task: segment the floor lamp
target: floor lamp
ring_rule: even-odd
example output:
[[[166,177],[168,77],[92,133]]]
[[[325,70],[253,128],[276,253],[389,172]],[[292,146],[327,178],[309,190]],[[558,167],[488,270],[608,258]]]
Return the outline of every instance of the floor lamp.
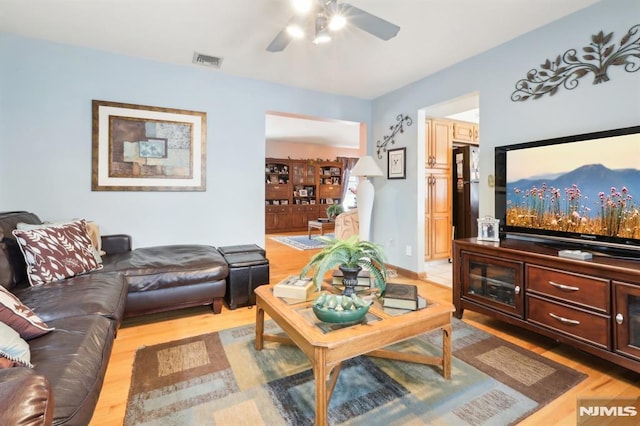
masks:
[[[360,158],[353,168],[351,169],[350,174],[361,178],[356,189],[356,199],[358,212],[359,228],[359,236],[361,241],[370,241],[370,231],[371,217],[375,193],[373,184],[367,179],[370,177],[383,176],[382,171],[371,156],[365,156]]]

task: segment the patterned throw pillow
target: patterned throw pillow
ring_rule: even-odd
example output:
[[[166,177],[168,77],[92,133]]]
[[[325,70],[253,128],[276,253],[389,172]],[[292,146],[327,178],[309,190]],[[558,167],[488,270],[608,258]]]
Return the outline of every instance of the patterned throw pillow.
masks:
[[[99,269],[103,266],[97,262],[93,252],[93,247],[87,232],[86,223],[83,219],[72,223],[38,229],[26,230],[14,230],[13,233],[24,256],[27,267],[27,274],[31,285],[38,285],[60,280],[77,275]]]
[[[1,322],[0,323],[0,357],[6,358],[15,364],[31,368],[33,367],[30,361],[30,349],[28,343],[23,340],[17,332],[7,325]]]
[[[26,340],[34,338],[47,333],[53,330],[53,328],[49,328],[31,309],[23,304],[18,298],[0,285],[0,323],[4,323],[20,334],[20,337]]]
[[[92,250],[97,262],[101,264],[104,263],[101,256],[106,254],[101,248],[101,239],[99,227],[95,222],[85,221],[87,234],[92,243],[93,250]],[[41,224],[31,224],[20,222],[16,224],[16,229],[21,230],[30,230],[39,229],[57,226],[58,227],[71,224],[84,219],[74,219],[74,220],[59,222],[45,222]]]

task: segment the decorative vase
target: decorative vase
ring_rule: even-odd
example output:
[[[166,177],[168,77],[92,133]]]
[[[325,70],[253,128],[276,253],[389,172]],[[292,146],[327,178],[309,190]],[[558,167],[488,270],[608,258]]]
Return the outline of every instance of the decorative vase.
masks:
[[[342,295],[349,296],[355,292],[354,289],[358,282],[358,274],[363,268],[359,266],[353,267],[347,267],[341,264],[339,267],[343,274],[343,283],[344,289]]]

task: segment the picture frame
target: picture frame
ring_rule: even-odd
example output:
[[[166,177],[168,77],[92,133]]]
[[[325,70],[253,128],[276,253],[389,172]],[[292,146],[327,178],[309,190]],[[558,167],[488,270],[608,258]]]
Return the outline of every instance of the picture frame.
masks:
[[[298,195],[301,197],[305,197],[308,196],[308,193],[306,189],[302,189],[298,191]]]
[[[387,151],[388,157],[388,164],[387,179],[406,179],[406,148],[398,148],[396,149],[392,149]]]
[[[195,111],[94,100],[92,100],[92,191],[206,191],[206,113]]]
[[[478,232],[477,241],[500,241],[499,234],[499,219],[496,219],[490,216],[486,216],[483,218],[477,218],[478,226]]]

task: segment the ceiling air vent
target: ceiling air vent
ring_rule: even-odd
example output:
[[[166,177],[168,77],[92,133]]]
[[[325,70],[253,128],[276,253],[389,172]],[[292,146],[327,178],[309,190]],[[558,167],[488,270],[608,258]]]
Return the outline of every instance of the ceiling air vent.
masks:
[[[193,60],[194,64],[206,66],[214,68],[219,69],[224,58],[220,58],[195,52],[194,51]]]

